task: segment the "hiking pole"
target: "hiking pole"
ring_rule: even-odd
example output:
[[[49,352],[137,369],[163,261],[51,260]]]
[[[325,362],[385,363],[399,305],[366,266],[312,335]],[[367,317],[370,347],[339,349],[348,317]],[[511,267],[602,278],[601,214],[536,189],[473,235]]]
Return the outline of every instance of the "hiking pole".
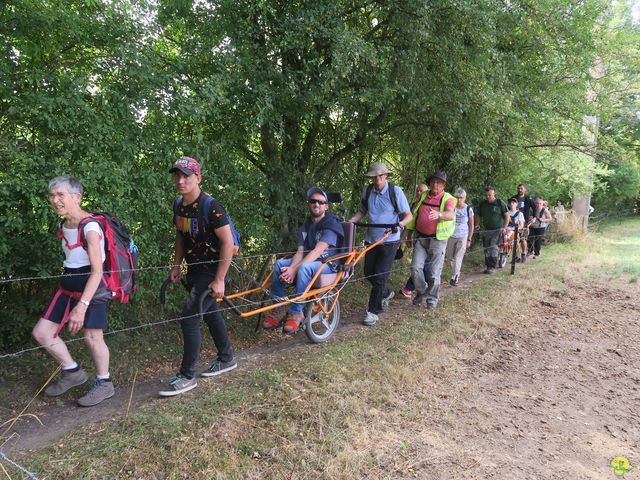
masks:
[[[516,261],[518,248],[518,237],[520,228],[519,230],[516,225],[515,231],[513,249],[512,259],[511,270],[511,275],[515,275]]]

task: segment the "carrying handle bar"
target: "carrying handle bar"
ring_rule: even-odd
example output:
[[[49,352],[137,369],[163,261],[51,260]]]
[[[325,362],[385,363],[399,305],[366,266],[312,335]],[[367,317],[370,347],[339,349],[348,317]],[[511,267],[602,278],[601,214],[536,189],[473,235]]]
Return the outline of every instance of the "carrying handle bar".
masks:
[[[212,289],[206,289],[201,295],[198,302],[199,310],[199,314],[202,315],[204,314],[204,303],[207,297],[212,293]],[[234,311],[238,316],[242,316],[242,312],[238,308],[227,296],[222,297],[222,301]]]
[[[159,301],[161,305],[164,305],[166,301],[166,290],[169,285],[173,283],[170,277],[167,277],[160,287],[159,297]],[[181,283],[186,289],[186,282],[182,277],[181,279]]]

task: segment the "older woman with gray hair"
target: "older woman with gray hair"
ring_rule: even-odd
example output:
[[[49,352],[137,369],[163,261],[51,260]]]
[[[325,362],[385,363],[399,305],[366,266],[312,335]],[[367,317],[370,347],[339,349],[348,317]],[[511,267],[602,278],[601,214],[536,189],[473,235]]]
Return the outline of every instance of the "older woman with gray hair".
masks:
[[[84,220],[91,215],[81,207],[83,189],[81,182],[70,176],[59,176],[49,181],[49,201],[55,213],[62,218],[59,234],[62,249],[65,255],[64,274],[60,277],[58,290],[32,331],[34,339],[61,365],[61,372],[57,381],[47,387],[44,392],[48,396],[56,397],[88,381],[88,375],[72,357],[65,343],[57,336],[66,322],[69,332],[75,334],[82,331],[85,342],[89,348],[96,368],[96,379],[92,388],[78,400],[78,405],[86,407],[93,406],[114,395],[114,388],[109,373],[109,350],[104,340],[103,330],[107,328],[108,303],[106,299],[98,300],[95,294],[101,286],[104,291],[103,264],[106,258],[104,233],[98,222]],[[82,236],[78,227],[82,221]]]
[[[446,252],[446,260],[451,261],[452,269],[452,274],[450,282],[450,286],[457,286],[459,282],[461,267],[464,255],[467,249],[471,244],[471,236],[474,231],[474,213],[472,208],[466,202],[466,191],[459,187],[454,194],[457,199],[457,204],[455,210],[455,219],[456,223],[454,232],[448,240]]]

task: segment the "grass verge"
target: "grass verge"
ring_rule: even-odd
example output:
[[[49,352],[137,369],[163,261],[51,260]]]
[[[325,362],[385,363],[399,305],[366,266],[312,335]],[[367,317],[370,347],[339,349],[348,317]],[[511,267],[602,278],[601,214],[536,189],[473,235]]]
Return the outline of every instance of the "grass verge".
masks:
[[[431,395],[422,380],[451,368],[453,351],[462,356],[469,345],[490,341],[492,330],[522,317],[528,305],[544,299],[547,289],[563,290],[565,283],[575,278],[603,277],[634,283],[640,270],[640,222],[636,219],[610,225],[583,242],[555,245],[544,250],[542,257],[519,270],[517,275],[498,274],[468,288],[460,289],[443,300],[435,314],[400,301],[375,329],[364,329],[357,335],[270,360],[266,365],[255,365],[230,378],[215,382],[201,381],[197,389],[183,397],[147,403],[139,413],[125,419],[124,412],[108,421],[82,427],[45,451],[20,456],[20,462],[50,478],[332,478],[396,477],[407,473],[412,463],[411,427],[429,413]]]

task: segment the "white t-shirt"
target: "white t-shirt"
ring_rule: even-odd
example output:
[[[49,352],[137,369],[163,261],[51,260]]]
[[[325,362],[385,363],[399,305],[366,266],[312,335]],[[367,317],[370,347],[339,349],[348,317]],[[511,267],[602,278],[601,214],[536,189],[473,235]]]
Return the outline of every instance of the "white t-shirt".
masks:
[[[86,250],[81,246],[71,249],[68,248],[65,239],[71,247],[78,242],[78,228],[68,228],[63,225],[62,230],[63,236],[66,238],[61,240],[62,246],[65,256],[64,267],[69,268],[78,268],[90,265],[90,261]],[[100,246],[102,262],[106,260],[104,244],[104,236],[100,227],[96,222],[92,221],[84,226],[85,238],[87,233],[93,231],[98,233],[100,238]]]

